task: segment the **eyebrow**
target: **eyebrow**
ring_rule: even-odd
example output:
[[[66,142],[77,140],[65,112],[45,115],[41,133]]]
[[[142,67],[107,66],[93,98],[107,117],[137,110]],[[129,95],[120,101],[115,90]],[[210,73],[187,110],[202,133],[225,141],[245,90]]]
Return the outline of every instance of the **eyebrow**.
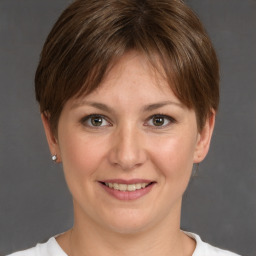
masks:
[[[73,104],[72,104],[71,108],[73,109],[81,106],[86,105],[94,107],[107,112],[114,112],[112,108],[102,103],[93,102],[87,101],[78,101]]]
[[[147,105],[143,107],[143,111],[147,112],[150,111],[155,110],[159,108],[163,107],[167,105],[173,105],[177,106],[181,108],[183,108],[183,105],[181,103],[170,101],[163,101],[165,102],[161,102]]]
[[[110,107],[105,104],[96,102],[84,101],[76,101],[71,107],[72,109],[85,105],[91,106],[104,111],[112,113],[114,112],[114,109]],[[165,101],[161,102],[150,104],[147,105],[142,108],[143,112],[147,112],[155,110],[165,106],[170,105],[179,106],[177,107],[183,108],[183,105],[180,103],[172,101]]]

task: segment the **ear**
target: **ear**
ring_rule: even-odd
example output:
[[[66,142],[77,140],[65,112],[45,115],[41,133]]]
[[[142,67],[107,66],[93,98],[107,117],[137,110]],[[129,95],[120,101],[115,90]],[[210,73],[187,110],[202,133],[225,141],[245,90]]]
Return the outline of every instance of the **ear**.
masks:
[[[199,163],[204,160],[209,150],[211,140],[215,123],[215,119],[216,115],[215,111],[212,111],[212,114],[207,118],[204,126],[202,130],[198,135],[196,147],[194,155],[194,163]]]
[[[47,114],[48,113],[42,113],[41,116],[42,121],[44,128],[47,140],[50,151],[52,156],[55,155],[57,156],[57,158],[56,162],[59,163],[61,162],[61,158],[60,151],[57,138],[56,137],[53,133],[53,132],[50,127],[49,118]]]

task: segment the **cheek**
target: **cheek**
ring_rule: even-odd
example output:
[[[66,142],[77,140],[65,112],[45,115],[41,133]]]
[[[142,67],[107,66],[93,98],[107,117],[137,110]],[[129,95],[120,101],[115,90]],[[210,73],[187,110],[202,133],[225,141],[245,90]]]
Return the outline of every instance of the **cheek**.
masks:
[[[189,136],[170,136],[169,138],[165,138],[158,141],[157,145],[157,151],[154,149],[152,149],[151,153],[153,161],[158,168],[158,169],[167,180],[178,182],[177,178],[186,182],[189,180],[191,173],[193,164],[193,160],[195,147],[195,143],[193,139]]]
[[[65,172],[66,179],[68,183],[72,180],[80,183],[84,181],[83,177],[88,177],[94,178],[93,174],[101,163],[104,155],[105,150],[103,146],[105,143],[99,140],[91,138],[84,136],[84,134],[66,131],[67,132],[63,132],[62,141],[60,146],[64,172]]]
[[[161,139],[156,145],[155,150],[152,146],[151,157],[152,161],[154,165],[154,169],[156,169],[158,173],[160,194],[162,194],[158,197],[162,199],[158,202],[165,206],[163,206],[167,215],[171,210],[177,206],[179,209],[182,199],[183,195],[188,185],[191,175],[192,168],[193,164],[193,156],[195,145],[195,143],[187,137],[176,135],[178,136],[171,136]]]

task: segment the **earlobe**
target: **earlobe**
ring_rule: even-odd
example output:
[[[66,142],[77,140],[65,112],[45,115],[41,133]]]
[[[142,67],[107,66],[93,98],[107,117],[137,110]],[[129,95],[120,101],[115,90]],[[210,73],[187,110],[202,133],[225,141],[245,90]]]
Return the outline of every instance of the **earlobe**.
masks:
[[[212,114],[207,118],[204,126],[201,132],[199,133],[197,141],[196,149],[194,155],[194,163],[199,163],[204,160],[209,150],[211,140],[214,128],[215,123],[215,119],[216,115],[215,111],[212,111]]]
[[[52,156],[56,156],[55,162],[61,162],[60,153],[58,142],[58,141],[53,132],[51,129],[48,116],[47,113],[42,113],[41,116],[42,121],[44,128],[47,140],[50,151]]]

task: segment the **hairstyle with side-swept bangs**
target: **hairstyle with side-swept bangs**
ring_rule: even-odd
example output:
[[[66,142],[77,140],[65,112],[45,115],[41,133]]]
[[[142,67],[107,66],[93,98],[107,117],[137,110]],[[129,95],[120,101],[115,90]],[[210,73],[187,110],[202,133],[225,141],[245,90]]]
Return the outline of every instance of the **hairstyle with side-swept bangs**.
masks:
[[[105,74],[113,63],[129,51],[134,50],[144,55],[150,62],[153,67],[159,70],[159,62],[170,87],[181,102],[196,111],[198,130],[202,129],[206,119],[213,111],[217,111],[219,100],[219,70],[218,61],[212,44],[203,26],[193,11],[180,0],[77,0],[72,3],[61,15],[52,29],[44,45],[35,77],[36,98],[40,105],[41,112],[48,115],[51,128],[56,133],[60,115],[64,105],[70,98],[88,94],[99,86]]]

